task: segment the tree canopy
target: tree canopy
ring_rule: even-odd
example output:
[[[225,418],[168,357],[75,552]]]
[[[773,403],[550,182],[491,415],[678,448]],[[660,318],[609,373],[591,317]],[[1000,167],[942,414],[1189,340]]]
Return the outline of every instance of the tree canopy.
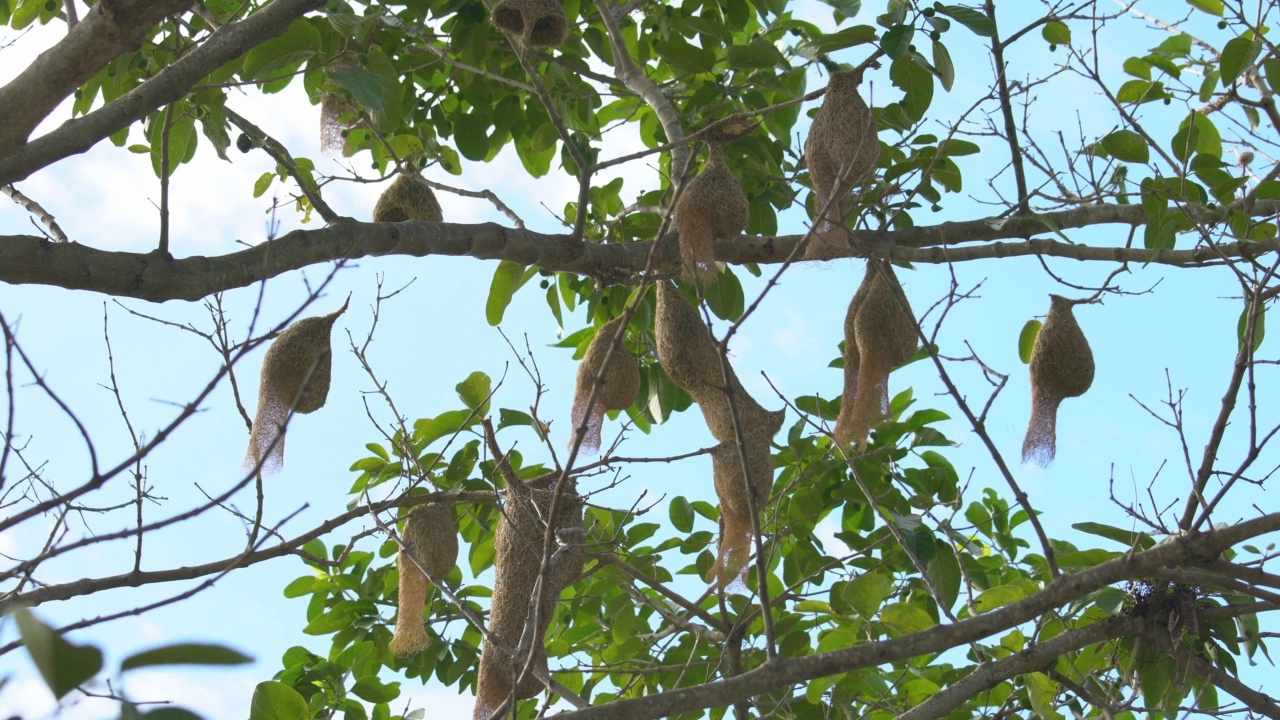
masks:
[[[243,703],[251,719],[433,717],[409,699],[424,684],[475,700],[475,717],[679,718],[1280,716],[1267,640],[1275,636],[1280,580],[1272,571],[1280,514],[1267,505],[1280,419],[1265,320],[1280,291],[1280,123],[1276,1],[996,2],[716,0],[368,0],[0,0],[0,57],[26,48],[30,58],[0,74],[0,187],[15,203],[0,220],[0,327],[5,339],[4,449],[0,452],[0,654],[11,677],[33,667],[56,699],[104,698],[121,719],[213,717],[189,696],[141,697],[126,680],[154,666],[249,664],[255,602],[288,597],[290,648],[257,664]],[[115,655],[96,632],[142,616],[220,635]],[[208,625],[182,610],[234,583],[239,624]]]

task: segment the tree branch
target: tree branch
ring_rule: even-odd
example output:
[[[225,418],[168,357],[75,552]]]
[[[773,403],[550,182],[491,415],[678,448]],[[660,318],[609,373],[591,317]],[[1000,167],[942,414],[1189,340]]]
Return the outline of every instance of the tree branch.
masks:
[[[191,0],[117,0],[92,6],[83,21],[76,22],[65,37],[30,63],[22,73],[0,89],[0,157],[7,156],[26,141],[32,131],[62,101],[113,59],[139,47],[150,27],[173,13],[183,11],[191,4]]]
[[[246,286],[307,266],[346,259],[392,255],[423,257],[433,255],[466,256],[484,260],[501,259],[549,270],[615,279],[644,270],[652,243],[602,244],[575,242],[567,235],[550,235],[488,223],[471,225],[427,222],[365,223],[344,219],[322,229],[297,230],[249,249],[214,257],[195,256],[175,259],[152,253],[109,252],[74,243],[51,243],[39,236],[0,236],[0,281],[15,284],[37,284],[88,290],[158,302],[174,299],[197,300],[213,293]],[[1229,257],[1254,257],[1280,250],[1280,240],[1203,246],[1194,249],[1150,251],[1138,248],[1092,246],[1047,239],[957,247],[951,245],[1029,236],[1045,230],[1048,222],[1060,230],[1105,224],[1137,224],[1146,220],[1142,206],[1096,205],[1020,219],[949,222],[897,231],[852,231],[861,253],[904,262],[939,264],[1007,257],[1037,255],[1096,261],[1152,263],[1180,266],[1216,264]],[[803,236],[748,236],[716,242],[716,259],[730,263],[783,263]],[[655,257],[654,270],[663,271],[679,267],[675,242],[665,238]],[[1280,201],[1257,202],[1253,212],[1263,215],[1280,212]]]
[[[294,20],[322,3],[318,0],[275,0],[241,22],[225,26],[213,34],[205,43],[160,72],[154,77],[99,109],[79,118],[69,120],[56,129],[15,149],[0,145],[0,185],[15,183],[59,160],[85,151],[113,133],[141,119],[157,108],[180,99],[189,92],[190,88],[214,70],[242,55],[263,42],[284,32]],[[10,101],[0,98],[0,107],[11,107],[28,101]],[[76,31],[88,24],[86,19],[77,26]]]
[[[436,493],[407,496],[369,505],[361,505],[330,519],[295,538],[247,553],[241,552],[226,558],[202,564],[154,571],[133,571],[112,576],[86,578],[61,584],[44,586],[27,592],[0,596],[0,614],[14,607],[32,607],[48,602],[89,595],[106,590],[123,587],[131,587],[192,579],[220,573],[232,566],[241,568],[293,553],[306,543],[371,512],[381,512],[398,506],[415,506],[432,502],[490,502],[496,499],[492,491],[454,493]]]
[[[732,678],[640,698],[619,701],[557,716],[569,720],[596,718],[635,720],[663,717],[732,704],[735,700],[780,690],[817,678],[938,652],[982,638],[1036,618],[1068,601],[1128,577],[1137,577],[1159,566],[1192,565],[1197,561],[1217,556],[1221,551],[1248,538],[1280,529],[1280,514],[1271,514],[1216,531],[1181,537],[1147,551],[1125,555],[1076,574],[1061,576],[1045,589],[1024,600],[960,622],[881,641],[862,643],[843,649],[795,658],[779,659]]]

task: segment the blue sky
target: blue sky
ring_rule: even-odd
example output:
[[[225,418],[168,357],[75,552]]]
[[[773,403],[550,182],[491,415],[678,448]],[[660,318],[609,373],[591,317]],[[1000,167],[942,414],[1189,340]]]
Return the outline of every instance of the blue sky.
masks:
[[[1030,392],[1016,342],[1024,322],[1047,311],[1049,291],[1079,297],[1085,293],[1059,288],[1032,258],[961,264],[953,269],[961,289],[982,283],[978,298],[956,306],[940,338],[944,355],[966,355],[966,340],[985,362],[1011,378],[990,412],[989,430],[1055,538],[1106,546],[1069,528],[1085,520],[1132,526],[1108,499],[1110,477],[1120,501],[1147,503],[1147,485],[1166,461],[1151,493],[1161,504],[1186,496],[1177,438],[1143,411],[1130,395],[1155,408],[1166,395],[1166,375],[1177,388],[1190,388],[1184,405],[1191,455],[1197,462],[1227,380],[1234,352],[1239,290],[1228,271],[1133,266],[1121,282],[1126,290],[1156,289],[1151,294],[1117,297],[1075,312],[1096,354],[1097,377],[1087,396],[1066,401],[1059,416],[1058,461],[1048,469],[1016,464],[1027,422]],[[414,283],[385,305],[369,358],[405,415],[425,418],[458,406],[453,387],[475,369],[507,380],[495,404],[524,410],[534,392],[499,333],[483,321],[493,263],[451,258],[366,258],[340,272],[313,314],[329,313],[351,292],[353,303],[336,327],[333,390],[324,410],[292,421],[284,471],[268,480],[267,517],[278,520],[307,505],[284,529],[291,536],[344,509],[353,475],[347,469],[377,437],[361,397],[373,387],[348,350],[347,332],[362,340],[369,327],[377,273],[388,290]],[[133,426],[150,435],[215,373],[220,360],[199,337],[132,316],[124,308],[208,330],[210,318],[201,303],[148,303],[49,288],[0,286],[0,309],[37,367],[88,427],[105,464],[128,455],[132,448],[111,393],[103,333],[105,302],[118,379]],[[106,648],[109,668],[132,651],[179,640],[222,641],[258,658],[258,664],[226,671],[141,672],[125,685],[137,699],[173,699],[198,708],[209,718],[242,717],[254,684],[278,670],[280,654],[297,643],[324,654],[329,639],[303,636],[305,600],[285,600],[279,590],[307,568],[287,557],[237,572],[189,601],[71,636]],[[842,377],[826,364],[836,356],[845,307],[862,274],[860,260],[797,265],[732,343],[732,360],[745,385],[768,408],[780,407],[761,372],[789,395],[838,395]],[[18,185],[52,211],[72,239],[106,249],[146,251],[155,245],[157,188],[148,158],[101,146]],[[261,153],[233,154],[232,164],[202,153],[173,180],[173,245],[176,255],[224,253],[266,237],[268,200],[248,198],[248,187],[274,165]],[[200,493],[238,480],[248,435],[225,383],[146,465],[149,480],[168,501],[153,517],[199,501]],[[566,350],[548,348],[561,333],[533,283],[510,306],[502,328],[519,346],[527,335],[549,391],[543,402],[565,442],[575,366]],[[462,179],[427,171],[432,180],[496,192],[537,231],[561,231],[545,206],[558,211],[576,192],[561,175],[530,181],[509,149],[490,165],[468,163]],[[45,474],[64,488],[80,481],[86,469],[84,448],[67,419],[33,387],[18,391],[18,426],[32,458],[49,462]],[[244,95],[228,103],[295,152],[336,170],[318,149],[318,113],[295,86],[277,96]],[[243,542],[238,519],[213,514],[147,540],[144,568],[160,569],[226,557]],[[1110,131],[1114,120],[1083,80],[1066,78],[1032,105],[1033,123],[1096,136]],[[620,508],[641,496],[713,495],[707,458],[641,469],[606,498]],[[952,94],[938,94],[930,115],[950,119],[985,89],[989,60],[973,38],[959,27],[947,35],[959,76]],[[944,213],[916,212],[916,224],[979,217],[991,211],[970,199],[991,197],[983,179],[1006,163],[997,146],[961,161],[966,192],[945,198]],[[187,586],[177,583],[46,604],[37,613],[57,625],[179,593]],[[663,456],[713,444],[698,413],[685,413],[650,434],[629,433],[625,454]],[[1009,495],[975,434],[953,421],[946,433],[961,444],[947,455],[971,485],[969,500],[989,486]],[[0,692],[0,705],[38,718],[51,709],[22,652],[0,656],[0,674],[17,678]],[[132,563],[132,544],[118,543],[50,564],[46,583],[127,571]],[[927,364],[919,363],[893,375],[892,390],[913,386],[918,404],[961,417]],[[925,266],[899,274],[918,314],[946,293],[949,268]],[[268,282],[263,323],[273,324],[290,315],[306,294],[301,273]],[[1163,35],[1125,20],[1126,32],[1103,35],[1105,67],[1157,43]],[[341,213],[367,219],[380,187],[339,183],[326,188],[326,199]],[[450,690],[404,684],[406,695],[448,717],[469,714],[472,702]],[[484,202],[440,194],[446,221],[507,222]],[[41,29],[4,51],[0,82],[56,37]],[[1096,285],[1113,267],[1049,259],[1052,271],[1080,285]],[[228,292],[225,299],[235,332],[242,336],[260,290],[255,287]],[[1246,518],[1267,505],[1264,490],[1242,485],[1220,519]],[[950,367],[970,402],[981,407],[990,391],[971,362]],[[0,534],[0,552],[25,554],[43,537],[34,528]],[[1061,59],[1032,37],[1010,59],[1014,68]],[[22,209],[7,203],[0,206],[0,233],[34,233]],[[655,182],[650,163],[622,169],[628,198]],[[1122,243],[1124,227],[1070,233],[1072,241],[1094,244]],[[261,350],[240,366],[246,405],[252,410]],[[610,138],[607,155],[624,155],[642,146],[624,131]],[[66,717],[106,717],[111,706],[83,700]],[[96,506],[126,500],[132,492],[122,484],[91,496]],[[876,97],[898,98],[884,69],[871,76]],[[802,1],[800,13],[830,27],[826,6]],[[116,531],[123,519],[89,518],[95,532]],[[536,439],[514,433],[526,458],[537,459]],[[802,213],[783,217],[781,232],[802,232]],[[856,22],[870,22],[883,3],[868,3]],[[374,417],[385,425],[391,414],[371,396]],[[330,545],[365,527],[355,522],[331,537]],[[1235,431],[1224,446],[1225,458],[1240,450]],[[296,216],[279,214],[282,231],[299,226]],[[762,286],[741,272],[749,298]],[[568,333],[584,324],[580,313],[566,319]],[[318,266],[305,272],[313,284],[327,273]],[[14,629],[5,623],[0,642],[12,640]],[[620,425],[605,423],[606,443]]]

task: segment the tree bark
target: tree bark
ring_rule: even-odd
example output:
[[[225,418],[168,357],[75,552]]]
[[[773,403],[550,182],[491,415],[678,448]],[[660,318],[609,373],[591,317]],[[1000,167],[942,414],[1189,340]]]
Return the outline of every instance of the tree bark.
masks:
[[[103,0],[91,8],[82,21],[76,23],[62,40],[41,54],[20,74],[0,90],[0,157],[6,157],[25,142],[34,128],[64,99],[119,55],[137,49],[152,26],[171,14],[185,10],[192,0]]]
[[[292,22],[322,3],[318,0],[275,0],[240,22],[223,27],[197,48],[142,84],[99,109],[64,123],[56,129],[9,152],[0,151],[0,186],[15,183],[64,158],[84,152],[111,134],[132,124],[156,109],[185,96],[194,85],[214,70],[242,55],[263,42],[284,32]],[[0,99],[0,107],[8,107],[4,100]]]
[[[319,230],[297,230],[252,248],[215,257],[195,256],[177,259],[166,254],[104,251],[75,243],[54,243],[36,236],[0,236],[0,281],[16,284],[41,284],[159,302],[176,299],[195,301],[217,292],[246,286],[315,264],[389,255],[420,257],[440,255],[496,260],[595,277],[604,282],[622,282],[645,268],[652,243],[600,244],[576,242],[567,234],[550,235],[488,223],[475,225],[425,222],[367,223],[346,219]],[[1245,256],[1255,257],[1280,250],[1280,241],[1233,243],[1182,250],[1167,250],[1083,245],[1055,239],[1035,238],[1006,243],[988,241],[1029,237],[1050,227],[1062,230],[1105,224],[1138,224],[1147,217],[1139,206],[1095,205],[1004,222],[984,219],[883,232],[857,231],[847,257],[885,257],[896,261],[935,264],[1035,255],[1110,262],[1156,263],[1177,266],[1199,266]],[[730,263],[777,264],[787,259],[802,235],[767,237],[748,236],[716,242],[716,259]],[[671,272],[680,265],[674,235],[664,239],[654,268]],[[1257,202],[1254,213],[1273,214],[1280,210],[1280,201]]]

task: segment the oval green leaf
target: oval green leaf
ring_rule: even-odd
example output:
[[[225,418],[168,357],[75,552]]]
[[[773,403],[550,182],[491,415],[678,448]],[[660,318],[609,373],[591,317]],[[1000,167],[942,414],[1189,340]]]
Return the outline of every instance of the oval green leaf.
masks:
[[[237,665],[253,662],[253,658],[221,645],[196,643],[179,643],[136,653],[125,658],[120,666],[122,671],[143,667],[161,665]]]
[[[1029,364],[1035,341],[1042,326],[1042,322],[1033,318],[1025,324],[1020,334],[1018,344],[1019,357],[1024,364]]]
[[[695,517],[693,508],[686,498],[682,496],[677,496],[671,500],[669,507],[669,516],[673,526],[681,532],[687,533],[692,530]]]
[[[307,720],[310,716],[305,700],[295,689],[278,681],[267,681],[261,683],[256,687],[251,701],[250,720]]]
[[[1146,143],[1139,134],[1130,130],[1123,129],[1112,132],[1101,140],[1102,145],[1112,156],[1121,161],[1135,163],[1147,163],[1149,159],[1149,150]]]

